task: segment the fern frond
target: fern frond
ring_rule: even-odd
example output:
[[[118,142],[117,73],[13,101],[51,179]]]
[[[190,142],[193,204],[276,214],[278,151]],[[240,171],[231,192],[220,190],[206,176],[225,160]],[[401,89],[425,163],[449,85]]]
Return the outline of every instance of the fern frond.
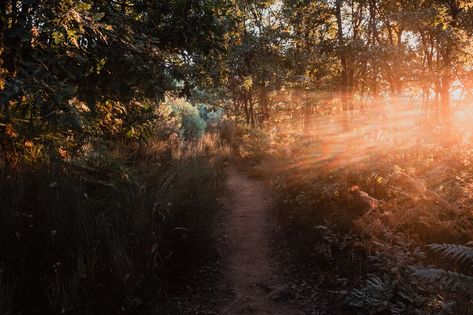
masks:
[[[461,273],[449,271],[441,269],[427,268],[421,268],[414,271],[414,275],[421,279],[432,283],[436,283],[440,285],[449,290],[456,291],[463,291],[468,293],[473,294],[473,277]]]
[[[351,306],[363,309],[370,314],[383,314],[387,313],[392,314],[405,314],[406,310],[406,304],[399,300],[399,296],[396,296],[396,288],[394,283],[389,279],[382,279],[376,276],[371,276],[362,287],[353,289],[345,296],[345,303]]]
[[[427,246],[435,252],[440,253],[444,257],[448,258],[457,263],[462,263],[473,262],[473,247],[466,246],[453,244],[432,244]]]

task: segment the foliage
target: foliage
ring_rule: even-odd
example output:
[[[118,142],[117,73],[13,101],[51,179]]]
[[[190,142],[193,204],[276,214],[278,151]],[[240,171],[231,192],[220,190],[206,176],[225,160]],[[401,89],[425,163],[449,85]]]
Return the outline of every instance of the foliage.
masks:
[[[268,135],[262,130],[251,128],[247,126],[240,126],[234,122],[229,120],[223,120],[218,126],[218,128],[221,139],[231,147],[234,155],[237,159],[253,167],[260,165],[265,158],[269,156],[270,144]]]
[[[176,89],[176,82],[187,81],[191,66],[183,62],[183,54],[198,60],[198,56],[223,45],[221,24],[213,12],[220,4],[207,2],[197,6],[180,1],[167,3],[139,1],[97,3],[93,1],[23,1],[9,0],[1,2],[0,53],[0,138],[5,164],[15,164],[31,147],[50,157],[55,156],[58,149],[72,145],[79,146],[86,136],[123,136],[142,140],[149,135],[156,108],[166,91]],[[183,17],[193,22],[186,27],[180,22]],[[194,65],[202,69],[202,64]]]
[[[203,120],[207,123],[208,126],[211,126],[215,128],[223,118],[223,112],[224,112],[222,108],[213,109],[212,106],[205,104],[200,103],[196,105],[199,111],[199,114]]]
[[[450,241],[461,242],[470,239],[472,227],[468,218],[470,214],[470,183],[471,179],[470,156],[461,146],[446,152],[439,147],[428,145],[417,148],[417,156],[404,157],[404,150],[397,157],[393,152],[387,157],[377,153],[375,158],[367,160],[360,159],[354,164],[348,161],[334,165],[331,160],[317,160],[317,150],[324,150],[323,145],[307,141],[306,148],[297,147],[288,154],[276,147],[270,151],[274,153],[273,160],[269,160],[270,174],[280,222],[295,253],[297,264],[303,264],[304,278],[308,274],[306,269],[314,270],[318,277],[306,279],[324,292],[328,289],[337,292],[338,296],[326,297],[333,303],[345,302],[347,313],[357,312],[374,314],[395,313],[468,313],[468,293],[471,280],[469,269],[448,271],[470,262],[470,247],[458,245],[430,245],[431,249],[449,260],[444,269],[423,267],[426,261],[432,260],[419,249],[422,245],[432,241],[446,242]],[[436,161],[428,160],[427,156],[434,156]],[[271,142],[277,147],[280,142]],[[302,161],[295,167],[296,161]]]
[[[346,297],[346,301],[349,305],[363,309],[367,309],[370,314],[378,314],[387,312],[391,314],[401,314],[406,311],[405,306],[402,302],[393,303],[391,302],[395,293],[395,288],[393,284],[390,280],[383,280],[376,276],[373,276],[366,281],[366,285],[359,289],[353,289]]]
[[[416,270],[415,274],[416,276],[432,283],[435,283],[448,289],[449,290],[458,291],[464,293],[471,294],[473,291],[472,283],[473,277],[465,275],[461,273],[443,270],[443,269],[428,268],[426,269],[420,269]]]
[[[452,291],[457,291],[469,296],[473,296],[473,277],[464,273],[435,268],[416,268],[414,271],[414,275],[419,278]],[[472,247],[452,244],[432,244],[428,246],[434,252],[439,253],[445,258],[455,263],[462,264],[468,264],[471,270],[471,263],[473,262]]]
[[[440,253],[443,257],[447,257],[453,261],[457,263],[465,263],[473,261],[473,248],[467,246],[451,244],[432,244],[428,247],[435,252]]]
[[[86,158],[69,163],[36,165],[12,171],[5,169],[1,172],[2,190],[0,194],[1,208],[0,258],[1,274],[2,313],[53,313],[116,314],[120,312],[151,311],[153,306],[163,311],[160,299],[168,284],[192,269],[185,257],[193,256],[193,264],[197,263],[210,242],[212,219],[217,208],[216,197],[222,177],[216,156],[218,148],[211,142],[205,151],[190,147],[187,154],[173,160],[148,144],[139,150],[155,157],[153,161],[135,153],[133,160],[126,160],[122,156],[104,152],[90,152]]]
[[[239,156],[244,160],[248,160],[255,165],[259,163],[267,156],[269,149],[269,140],[267,136],[263,131],[256,129],[249,129],[245,128],[242,133],[239,139],[235,139],[240,142],[240,146],[238,152]]]
[[[0,313],[53,313],[110,314],[153,311],[165,312],[163,298],[177,278],[192,269],[187,261],[197,262],[211,241],[211,228],[221,177],[218,139],[204,137],[205,123],[194,106],[176,97],[174,106],[162,102],[167,91],[186,94],[207,70],[206,57],[211,51],[224,49],[224,29],[228,23],[217,13],[225,7],[224,3],[204,1],[197,4],[184,1],[90,1],[8,0],[0,2],[0,196],[1,203],[0,262]]]
[[[451,245],[472,240],[473,166],[467,104],[472,96],[473,6],[469,0],[353,0],[317,1],[233,0],[171,1],[149,0],[100,1],[86,0],[4,0],[0,2],[0,276],[0,313],[124,313],[153,304],[153,296],[163,296],[170,278],[181,275],[173,269],[189,269],[209,241],[221,176],[220,158],[231,148],[236,159],[248,166],[266,168],[273,186],[280,221],[300,256],[321,275],[316,283],[340,294],[330,298],[339,303],[343,295],[349,311],[376,313],[468,312],[470,304],[448,288],[470,292],[471,270],[460,269],[471,260],[470,246]],[[418,249],[428,244],[451,263],[433,268],[421,267],[432,261]],[[416,286],[410,265],[418,278],[433,281],[445,286],[439,294],[432,285]]]
[[[206,122],[200,113],[198,108],[182,98],[176,98],[168,96],[162,106],[169,106],[171,109],[173,114],[179,122],[181,126],[184,138],[189,139],[200,139],[203,135],[206,129]]]

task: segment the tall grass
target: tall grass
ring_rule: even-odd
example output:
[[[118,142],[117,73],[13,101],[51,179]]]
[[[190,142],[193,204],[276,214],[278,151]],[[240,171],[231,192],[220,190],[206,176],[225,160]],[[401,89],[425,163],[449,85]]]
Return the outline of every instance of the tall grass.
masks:
[[[164,311],[158,301],[168,287],[205,254],[204,250],[211,240],[211,229],[214,215],[219,206],[217,199],[222,178],[220,150],[217,140],[208,135],[200,142],[171,147],[163,142],[151,142],[145,145],[115,147],[113,151],[95,152],[78,160],[37,165],[19,165],[16,169],[0,169],[0,314],[110,314]]]

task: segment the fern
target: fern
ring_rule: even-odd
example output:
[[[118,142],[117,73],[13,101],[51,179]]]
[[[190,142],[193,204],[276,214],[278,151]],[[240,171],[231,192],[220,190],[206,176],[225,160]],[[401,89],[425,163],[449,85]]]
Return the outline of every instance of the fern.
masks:
[[[420,268],[415,270],[414,275],[421,279],[432,283],[436,283],[451,291],[463,291],[470,294],[473,294],[473,277],[457,272],[449,271],[441,269],[429,268]]]
[[[442,256],[452,260],[454,262],[463,264],[469,262],[473,262],[473,247],[466,246],[453,244],[432,244],[427,246],[434,251],[441,254]]]
[[[438,284],[448,290],[453,291],[462,291],[473,296],[473,277],[463,273],[434,268],[415,268],[413,274],[420,279],[432,283]],[[432,244],[427,246],[433,251],[442,255],[442,257],[446,258],[455,263],[459,263],[464,264],[473,262],[473,248],[467,246],[452,244]]]
[[[345,296],[345,302],[349,305],[366,310],[370,314],[377,314],[387,312],[394,314],[400,314],[405,312],[406,308],[406,304],[400,301],[395,301],[395,285],[390,279],[382,279],[376,276],[373,276],[368,279],[363,287],[353,289]]]

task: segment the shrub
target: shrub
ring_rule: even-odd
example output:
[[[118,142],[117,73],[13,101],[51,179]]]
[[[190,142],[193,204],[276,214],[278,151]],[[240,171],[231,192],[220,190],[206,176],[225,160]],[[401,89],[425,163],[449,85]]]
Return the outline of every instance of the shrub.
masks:
[[[203,135],[205,131],[206,127],[206,122],[201,116],[197,107],[194,106],[183,98],[178,98],[168,95],[164,102],[164,106],[169,106],[172,110],[173,115],[177,118],[180,123],[182,129],[182,133],[185,139],[200,139]]]
[[[222,140],[232,148],[233,152],[237,158],[246,163],[250,163],[252,167],[260,164],[265,158],[269,156],[270,148],[270,141],[268,135],[263,130],[246,126],[240,126],[231,120],[222,120],[217,127]]]
[[[197,106],[200,115],[202,119],[206,122],[207,126],[212,128],[216,128],[220,121],[222,121],[223,117],[223,109],[221,108],[213,108],[209,105],[200,103]]]

